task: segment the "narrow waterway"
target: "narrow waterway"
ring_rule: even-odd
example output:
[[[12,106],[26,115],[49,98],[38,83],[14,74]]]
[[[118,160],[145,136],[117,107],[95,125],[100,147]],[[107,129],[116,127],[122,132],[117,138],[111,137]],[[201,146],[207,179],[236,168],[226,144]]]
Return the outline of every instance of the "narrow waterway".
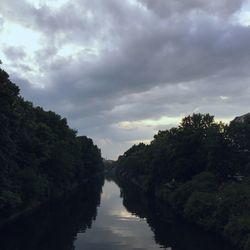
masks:
[[[102,187],[103,182],[99,181],[81,187],[75,192],[43,206],[36,211],[26,214],[4,228],[0,229],[0,250],[101,250],[105,249],[110,250],[153,250],[157,249],[178,250],[232,250],[229,246],[219,238],[204,231],[194,226],[189,225],[174,215],[173,211],[147,197],[131,187],[121,188],[113,181],[106,181]]]
[[[115,182],[105,181],[101,198],[101,204],[97,212],[97,218],[93,223],[91,228],[85,232],[78,233],[74,242],[75,250],[82,250],[87,249],[96,250],[100,249],[119,250],[131,250],[135,249],[146,250],[164,249],[171,250],[231,250],[230,246],[224,242],[219,238],[209,234],[198,228],[190,225],[178,219],[173,213],[173,211],[169,210],[158,204],[158,206],[151,206],[151,201],[142,194],[131,188],[121,191]]]
[[[127,211],[123,204],[123,200],[120,196],[120,189],[115,183],[106,181],[103,188],[103,192],[101,198],[101,205],[98,209],[96,221],[92,225],[91,229],[77,235],[74,245],[76,250],[91,249],[95,250],[100,249],[118,250],[133,249],[149,249],[151,250],[163,248],[154,242],[154,236],[145,219],[142,219],[135,215]]]

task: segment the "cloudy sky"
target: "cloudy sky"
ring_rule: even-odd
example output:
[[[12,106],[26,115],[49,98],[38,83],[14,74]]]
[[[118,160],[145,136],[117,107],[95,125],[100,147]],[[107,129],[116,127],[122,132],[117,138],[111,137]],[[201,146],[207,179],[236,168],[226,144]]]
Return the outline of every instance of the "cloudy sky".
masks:
[[[183,116],[197,112],[214,114],[219,120],[228,121],[235,116],[250,112],[250,0],[94,0],[1,0],[0,11],[0,58],[3,62],[2,66],[10,75],[12,80],[20,86],[22,95],[35,104],[54,111],[67,118],[70,126],[78,130],[80,134],[89,135],[102,150],[104,158],[114,159],[135,143],[141,141],[148,142],[158,130],[175,126]]]

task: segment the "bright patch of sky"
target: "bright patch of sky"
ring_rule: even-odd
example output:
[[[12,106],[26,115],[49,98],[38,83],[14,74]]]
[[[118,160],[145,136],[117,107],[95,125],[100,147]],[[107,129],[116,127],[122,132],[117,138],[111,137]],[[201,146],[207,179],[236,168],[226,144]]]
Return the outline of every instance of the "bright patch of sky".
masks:
[[[151,142],[153,137],[149,139],[141,139],[128,141],[128,143],[133,144],[133,145],[136,144],[144,143],[145,144],[150,144],[150,142]]]
[[[141,128],[142,126],[147,127],[151,127],[169,125],[177,124],[180,122],[181,118],[182,117],[168,117],[164,116],[159,119],[154,119],[156,120],[150,119],[141,120],[135,121],[123,121],[117,124],[119,125],[116,125],[120,128],[128,130],[132,129]]]
[[[3,28],[1,35],[0,42],[0,46],[5,46],[22,47],[29,53],[27,54],[31,54],[33,53],[40,48],[41,48],[40,39],[40,34],[34,31],[19,24],[9,21],[6,20],[4,23]]]
[[[134,0],[129,0],[129,2],[130,4],[140,8],[142,10],[147,11],[147,7],[146,9],[145,5],[143,5],[140,1]]]
[[[175,117],[171,117],[163,116],[159,119],[149,119],[134,121],[123,121],[117,124],[116,126],[121,129],[128,130],[139,129],[143,127],[149,127],[154,128],[163,127],[165,126],[166,128],[170,126],[171,127],[177,127],[178,125],[185,116],[186,115],[182,115],[182,116]],[[227,123],[231,121],[233,117],[227,118],[221,117],[223,118],[217,118],[216,121],[218,122],[223,121],[221,122]],[[138,143],[143,141],[139,141],[135,140],[132,142]],[[148,143],[148,139],[147,140],[146,138],[145,143]]]
[[[227,96],[220,96],[220,99],[224,101],[229,100],[231,98]]]
[[[27,2],[31,4],[36,8],[38,9],[45,5],[51,8],[58,9],[68,2],[70,0],[27,0]]]
[[[20,78],[23,74],[30,77],[30,80],[35,80],[31,83],[34,85],[42,85],[36,83],[37,75],[41,73],[37,64],[34,60],[35,52],[42,49],[41,37],[40,33],[30,29],[17,23],[13,22],[9,20],[5,20],[3,26],[0,38],[0,47],[2,48],[0,51],[0,58],[4,63],[4,67],[11,68],[12,71],[18,71],[18,67],[20,66],[18,62],[18,58],[16,58],[16,62],[14,64],[12,58],[10,58],[4,53],[5,49],[10,48],[21,50],[25,56],[22,58],[21,62],[23,66],[25,65],[31,69],[24,74],[23,69],[19,74]]]
[[[250,0],[248,1],[246,1],[243,5],[241,9],[237,14],[236,12],[236,18],[239,23],[244,26],[250,26]]]
[[[68,44],[67,45],[63,45],[58,51],[58,55],[60,56],[67,57],[72,56],[76,56],[82,49],[83,48],[74,45]]]

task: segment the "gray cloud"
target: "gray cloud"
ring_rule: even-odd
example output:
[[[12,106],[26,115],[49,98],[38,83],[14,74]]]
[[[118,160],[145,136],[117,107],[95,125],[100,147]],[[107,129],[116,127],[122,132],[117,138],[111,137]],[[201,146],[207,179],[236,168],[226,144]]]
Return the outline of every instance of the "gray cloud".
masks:
[[[196,11],[200,11],[208,13],[210,13],[213,15],[218,15],[224,17],[232,14],[238,11],[244,1],[244,0],[235,1],[219,0],[213,0],[209,1],[203,0],[191,0],[187,1],[175,0],[170,0],[166,1],[162,0],[157,0],[153,1],[149,0],[140,0],[149,10],[153,10],[156,13],[161,15],[162,16],[174,15],[177,13],[181,13]]]
[[[0,16],[0,31],[2,31],[4,23],[4,19]]]
[[[156,120],[163,116],[178,117],[195,112],[210,112],[221,118],[228,118],[248,111],[250,57],[248,52],[250,48],[250,28],[235,21],[235,16],[245,1],[229,1],[221,0],[213,1],[194,0],[186,2],[157,0],[119,1],[114,0],[72,1],[55,10],[44,5],[37,8],[24,1],[3,1],[0,10],[5,22],[10,20],[40,34],[40,48],[32,54],[17,47],[4,48],[5,55],[11,62],[7,68],[15,82],[20,84],[23,95],[37,105],[41,105],[47,109],[52,109],[67,117],[71,125],[79,131],[92,137],[103,147],[104,154],[109,157],[114,157],[130,146],[133,141],[150,139],[157,129],[171,126],[168,124],[142,125],[128,129],[118,126],[123,121],[133,122],[146,119]],[[66,45],[77,50],[64,55],[62,52]],[[16,59],[23,59],[27,53],[31,62],[16,63]],[[12,14],[15,9],[19,11]]]
[[[12,47],[7,47],[3,49],[4,54],[8,57],[7,58],[14,61],[15,60],[21,60],[25,59],[26,55],[26,54],[23,48],[21,47],[16,47],[10,46]]]

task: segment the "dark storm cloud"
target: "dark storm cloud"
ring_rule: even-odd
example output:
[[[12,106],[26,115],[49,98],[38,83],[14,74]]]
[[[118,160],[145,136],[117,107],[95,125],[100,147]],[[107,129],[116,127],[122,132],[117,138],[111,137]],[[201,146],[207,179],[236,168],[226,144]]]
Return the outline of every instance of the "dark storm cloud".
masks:
[[[210,112],[222,117],[232,117],[240,113],[248,112],[249,80],[250,57],[248,52],[250,48],[250,28],[237,22],[236,15],[245,1],[233,1],[219,0],[215,1],[193,0],[189,1],[171,0],[167,1],[159,0],[118,1],[114,0],[70,1],[56,10],[42,4],[39,9],[26,2],[13,0],[1,2],[0,11],[4,18],[9,19],[41,34],[41,48],[35,52],[31,64],[16,65],[21,70],[30,67],[34,63],[38,69],[37,73],[32,73],[32,79],[22,74],[22,79],[18,79],[19,71],[13,72],[12,77],[20,81],[23,95],[38,105],[42,105],[47,109],[52,109],[67,117],[74,128],[93,137],[98,141],[112,143],[120,148],[128,146],[127,142],[150,137],[156,128],[164,126],[160,124],[139,129],[135,127],[130,130],[119,127],[120,122],[148,119],[158,120],[161,116],[176,117],[194,112]],[[18,53],[18,48],[6,48],[5,53],[9,59],[22,58],[22,54]],[[69,55],[59,54],[65,45],[76,46],[77,52]],[[30,85],[31,81],[45,86],[41,88]],[[113,149],[105,149],[106,152]]]
[[[141,2],[149,9],[154,11],[154,12],[163,16],[170,15],[174,15],[177,13],[184,13],[188,11],[202,11],[210,13],[214,15],[219,15],[224,17],[230,15],[235,12],[239,10],[244,0],[233,1],[223,0],[212,0],[208,1],[204,0],[191,0],[187,1],[177,0],[167,0],[169,1],[161,0],[152,1],[150,0],[138,0]]]
[[[181,82],[197,81],[201,79],[208,78],[207,84],[214,86],[209,80],[213,81],[212,75],[222,79],[221,84],[229,85],[229,82],[223,82],[224,77],[229,74],[240,75],[244,74],[244,70],[248,64],[249,56],[245,52],[248,48],[250,40],[248,28],[230,29],[231,35],[227,38],[228,30],[216,30],[215,36],[209,36],[200,27],[200,32],[187,39],[173,40],[171,46],[175,47],[173,52],[164,54],[166,39],[170,44],[170,39],[164,38],[159,33],[152,37],[162,37],[161,44],[150,37],[148,40],[143,37],[138,41],[133,41],[134,47],[127,45],[118,53],[114,51],[105,53],[94,62],[79,62],[69,65],[60,61],[54,67],[61,70],[53,70],[50,75],[51,81],[55,83],[54,88],[56,93],[58,88],[60,90],[58,98],[62,100],[62,96],[67,96],[68,100],[79,104],[83,101],[93,100],[95,104],[98,104],[97,100],[101,101],[97,107],[99,110],[106,109],[105,103],[110,104],[110,99],[112,96],[113,101],[121,96],[136,92],[139,93],[150,89],[154,86],[162,86],[166,84],[173,84]],[[234,42],[233,39],[236,35],[239,40]],[[149,46],[155,41],[156,45],[151,47]],[[208,45],[200,44],[202,40]],[[206,26],[205,30],[209,30]],[[110,105],[106,108],[110,109]]]

